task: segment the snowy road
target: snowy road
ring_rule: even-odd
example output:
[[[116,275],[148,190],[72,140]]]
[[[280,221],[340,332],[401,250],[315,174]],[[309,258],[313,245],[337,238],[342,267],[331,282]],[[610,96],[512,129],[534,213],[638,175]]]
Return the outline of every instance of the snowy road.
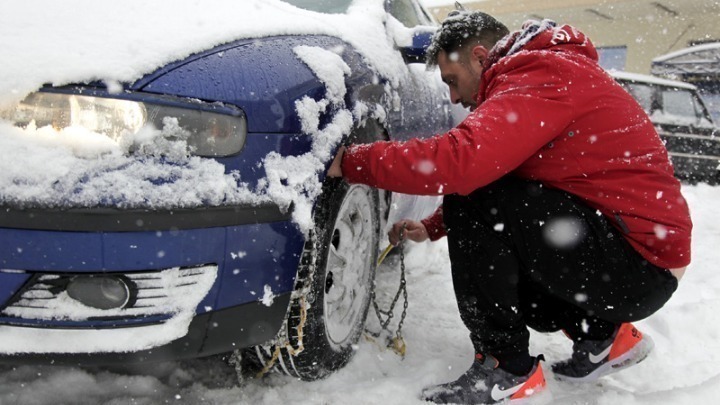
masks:
[[[252,381],[243,389],[229,386],[233,374],[217,363],[200,362],[193,365],[161,364],[142,374],[126,374],[61,367],[0,367],[0,404],[284,404],[423,404],[417,397],[424,386],[456,378],[471,363],[472,349],[466,331],[461,322],[453,298],[446,243],[415,245],[407,256],[410,307],[404,330],[408,349],[404,360],[368,341],[361,341],[355,358],[347,367],[324,381],[305,383],[276,375],[261,381]],[[557,404],[715,404],[720,394],[720,242],[720,187],[699,186],[684,187],[694,221],[694,260],[673,299],[658,313],[637,325],[655,339],[656,349],[647,360],[631,370],[608,377],[595,384],[577,385],[554,382],[551,377],[548,383]],[[544,353],[549,364],[569,355],[570,344],[562,334],[543,335],[533,333],[531,353]],[[387,295],[391,292],[398,273],[386,272],[379,275],[379,281]]]

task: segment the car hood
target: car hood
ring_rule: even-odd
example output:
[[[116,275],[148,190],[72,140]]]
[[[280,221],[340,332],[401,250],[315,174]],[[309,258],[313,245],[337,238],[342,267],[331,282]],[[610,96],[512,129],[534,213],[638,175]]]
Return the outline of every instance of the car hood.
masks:
[[[383,0],[356,0],[346,14],[323,14],[300,9],[278,0],[213,0],[199,3],[188,0],[159,0],[151,2],[98,2],[91,0],[74,0],[71,6],[64,2],[34,2],[12,0],[7,13],[0,14],[0,37],[7,39],[0,42],[0,54],[5,56],[0,72],[0,105],[12,104],[47,84],[58,86],[74,83],[88,83],[98,80],[111,84],[138,82],[140,78],[154,72],[160,73],[164,66],[174,66],[192,55],[200,55],[208,49],[244,38],[260,38],[283,35],[326,35],[340,38],[357,49],[380,74],[397,77],[398,63],[391,56],[392,46],[382,47],[377,44],[389,41],[384,25],[386,17]]]

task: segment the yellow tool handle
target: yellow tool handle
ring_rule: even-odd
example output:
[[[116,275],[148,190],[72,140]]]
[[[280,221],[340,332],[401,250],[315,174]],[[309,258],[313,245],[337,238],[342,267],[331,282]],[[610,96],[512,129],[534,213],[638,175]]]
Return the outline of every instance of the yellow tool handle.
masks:
[[[394,247],[392,244],[389,244],[379,256],[377,262],[377,266],[380,266],[386,257]]]

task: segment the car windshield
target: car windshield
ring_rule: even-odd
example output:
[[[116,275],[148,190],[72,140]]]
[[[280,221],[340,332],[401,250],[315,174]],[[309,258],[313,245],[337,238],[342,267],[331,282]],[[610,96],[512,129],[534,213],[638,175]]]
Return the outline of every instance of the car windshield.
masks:
[[[338,14],[345,13],[353,0],[282,0],[299,8],[300,8],[312,11],[331,14]]]

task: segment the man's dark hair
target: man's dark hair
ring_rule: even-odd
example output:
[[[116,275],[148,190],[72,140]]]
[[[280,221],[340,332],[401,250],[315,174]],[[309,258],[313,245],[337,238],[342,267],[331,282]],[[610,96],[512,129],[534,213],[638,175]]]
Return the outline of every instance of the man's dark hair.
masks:
[[[507,27],[493,17],[480,11],[454,10],[448,14],[447,18],[443,21],[440,28],[433,36],[431,43],[426,52],[426,63],[429,68],[436,66],[440,50],[449,54],[467,46],[482,45],[490,49],[501,39],[509,33]]]

